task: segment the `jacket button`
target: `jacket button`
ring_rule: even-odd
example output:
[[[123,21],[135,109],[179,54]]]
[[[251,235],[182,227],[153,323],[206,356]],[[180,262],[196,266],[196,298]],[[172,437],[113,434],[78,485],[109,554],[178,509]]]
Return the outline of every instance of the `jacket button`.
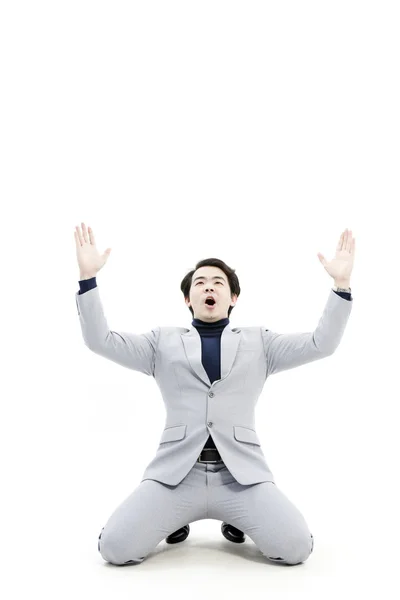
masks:
[[[209,394],[209,397],[214,397],[215,394],[213,392],[209,392],[208,396]]]
[[[210,421],[207,423],[208,427],[211,427],[213,423]]]

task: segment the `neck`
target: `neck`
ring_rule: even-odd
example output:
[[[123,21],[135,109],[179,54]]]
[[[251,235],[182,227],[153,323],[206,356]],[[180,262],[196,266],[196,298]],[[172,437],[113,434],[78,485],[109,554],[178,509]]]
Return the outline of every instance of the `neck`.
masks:
[[[216,321],[208,322],[202,320],[198,318],[194,317],[192,321],[192,325],[197,326],[195,325],[213,326],[217,326],[225,325],[229,323],[229,319],[228,317],[224,317]]]

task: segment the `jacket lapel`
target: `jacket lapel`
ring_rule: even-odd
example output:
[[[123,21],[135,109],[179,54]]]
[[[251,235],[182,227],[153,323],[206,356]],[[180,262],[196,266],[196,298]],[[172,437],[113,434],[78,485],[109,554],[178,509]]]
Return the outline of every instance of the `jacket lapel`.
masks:
[[[201,359],[201,336],[195,327],[191,326],[190,330],[181,335],[182,340],[187,358],[192,368],[201,380],[210,386],[211,382],[203,366]],[[228,325],[222,331],[220,344],[221,352],[221,379],[224,379],[230,372],[235,359],[241,336],[241,330],[237,328],[234,332]]]

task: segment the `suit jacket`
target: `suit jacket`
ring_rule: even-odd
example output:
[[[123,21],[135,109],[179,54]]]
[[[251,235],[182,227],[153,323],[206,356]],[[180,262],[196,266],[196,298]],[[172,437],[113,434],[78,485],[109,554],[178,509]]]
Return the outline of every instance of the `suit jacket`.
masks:
[[[221,335],[221,379],[211,383],[201,361],[201,339],[196,327],[156,327],[150,331],[139,334],[110,330],[105,317],[98,286],[82,294],[76,293],[76,303],[85,345],[93,352],[120,365],[155,378],[166,407],[166,421],[155,456],[144,471],[142,480],[151,479],[171,485],[179,484],[194,465],[210,433],[226,466],[240,484],[246,485],[275,480],[267,464],[255,426],[255,407],[266,380],[269,376],[331,355],[339,345],[354,302],[338,296],[331,288],[317,328],[313,332],[280,334],[259,326],[231,328],[228,323]]]

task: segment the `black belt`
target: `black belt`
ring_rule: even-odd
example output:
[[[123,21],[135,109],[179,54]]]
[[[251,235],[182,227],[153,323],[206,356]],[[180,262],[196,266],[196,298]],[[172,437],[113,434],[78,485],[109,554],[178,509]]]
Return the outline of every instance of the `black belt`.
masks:
[[[201,453],[196,462],[207,463],[211,463],[222,462],[222,459],[217,449],[215,448],[203,448],[202,452]]]

